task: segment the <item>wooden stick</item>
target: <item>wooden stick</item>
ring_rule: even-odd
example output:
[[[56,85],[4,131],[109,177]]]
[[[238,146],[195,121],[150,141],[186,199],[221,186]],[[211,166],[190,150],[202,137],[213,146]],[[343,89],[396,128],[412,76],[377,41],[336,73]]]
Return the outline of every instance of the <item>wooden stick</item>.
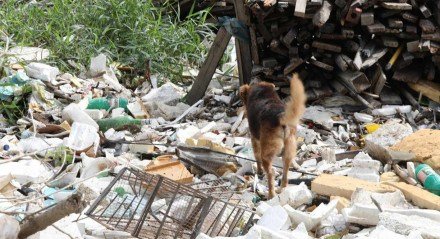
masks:
[[[86,206],[82,199],[82,195],[79,193],[75,193],[66,199],[60,202],[53,207],[40,214],[26,218],[22,223],[18,238],[26,238],[50,226],[54,223],[63,218],[73,213],[80,213]]]

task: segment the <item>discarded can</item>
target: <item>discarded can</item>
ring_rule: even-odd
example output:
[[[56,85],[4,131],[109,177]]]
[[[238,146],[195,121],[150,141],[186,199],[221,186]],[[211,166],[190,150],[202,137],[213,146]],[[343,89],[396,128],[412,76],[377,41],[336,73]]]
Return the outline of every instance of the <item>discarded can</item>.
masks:
[[[418,180],[423,184],[424,188],[433,193],[440,196],[440,175],[437,174],[429,165],[425,164],[420,164],[415,170],[415,174]]]
[[[115,108],[125,108],[123,109],[127,111],[128,99],[124,98],[109,98],[111,97],[106,98],[102,97],[104,98],[98,98],[90,99],[88,104],[87,109],[100,109],[109,110]]]
[[[122,127],[132,125],[142,126],[150,123],[150,119],[135,119],[131,117],[127,116],[119,116],[119,117],[104,119],[98,120],[97,122],[99,126],[99,129],[104,132],[108,130],[109,129],[113,128],[116,130]]]

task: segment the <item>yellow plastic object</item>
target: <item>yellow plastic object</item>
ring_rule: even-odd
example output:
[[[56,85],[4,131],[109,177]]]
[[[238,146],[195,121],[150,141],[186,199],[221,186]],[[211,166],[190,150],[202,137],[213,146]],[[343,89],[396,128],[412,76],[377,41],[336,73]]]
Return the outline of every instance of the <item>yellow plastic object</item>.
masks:
[[[381,125],[379,124],[373,123],[369,123],[371,124],[367,124],[365,127],[367,131],[369,134],[374,132],[375,131],[380,128]]]

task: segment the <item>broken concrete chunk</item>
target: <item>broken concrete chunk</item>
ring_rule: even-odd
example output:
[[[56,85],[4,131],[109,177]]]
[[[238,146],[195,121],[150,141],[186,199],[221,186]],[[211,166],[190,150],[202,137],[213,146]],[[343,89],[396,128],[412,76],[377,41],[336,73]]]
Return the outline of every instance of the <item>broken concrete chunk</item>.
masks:
[[[288,229],[291,225],[291,222],[289,217],[287,213],[283,207],[279,206],[274,206],[266,211],[258,222],[257,225],[268,228],[268,229],[276,231],[280,230],[284,230]]]
[[[423,238],[440,238],[440,222],[432,220],[422,217],[414,215],[410,216],[403,215],[395,213],[384,212],[379,214],[379,221],[378,225],[384,226],[386,228],[394,232],[404,235],[408,235],[414,231],[419,231]]]
[[[175,119],[181,115],[187,110],[191,107],[190,106],[184,103],[179,102],[174,106],[168,105],[162,102],[145,102],[144,104],[146,109],[150,115],[151,117],[156,118],[162,117],[166,120],[170,121]]]
[[[312,192],[310,191],[304,183],[294,186],[288,186],[285,188],[283,190],[278,196],[281,207],[287,204],[294,208],[296,208],[304,204],[309,204],[312,202],[313,198]]]
[[[162,103],[173,106],[177,104],[184,94],[182,90],[177,86],[169,82],[163,85],[159,88],[153,89],[146,95],[142,97],[142,101],[147,102],[151,102]]]
[[[43,63],[33,62],[24,67],[26,68],[25,69],[26,73],[29,77],[45,81],[51,82],[55,81],[56,77],[60,72],[58,68],[57,67],[53,67]]]
[[[105,72],[106,72],[107,68],[106,64],[107,64],[107,56],[101,53],[98,56],[91,58],[89,70],[89,74],[91,77],[95,77]]]
[[[314,131],[314,130],[303,127],[298,127],[297,136],[303,138],[305,143],[307,144],[311,144],[312,143],[319,138],[319,134]]]
[[[305,212],[298,210],[293,209],[291,206],[287,205],[284,206],[284,208],[287,212],[291,220],[294,224],[297,224],[304,223],[305,226],[307,230],[312,230],[316,228],[322,220],[329,216],[330,213],[335,209],[337,204],[337,200],[332,200],[334,201],[330,201],[327,205],[322,203],[311,212],[312,213]]]
[[[409,239],[409,238],[405,236],[392,231],[381,225],[374,228],[374,229],[368,236],[369,239],[378,238],[385,238],[402,239]]]
[[[379,174],[379,170],[381,166],[381,165],[380,161],[374,160],[368,155],[362,152],[361,152],[357,155],[356,155],[353,161],[353,168],[348,172],[348,176],[351,177],[361,179],[372,182],[379,182],[380,177]]]
[[[342,212],[347,222],[354,223],[362,225],[377,225],[379,218],[380,210],[387,211],[391,211],[400,212],[404,214],[409,212],[409,210],[413,210],[411,205],[406,201],[401,191],[397,191],[389,193],[376,193],[370,192],[364,189],[358,188],[353,194],[351,200],[351,207],[343,209]],[[415,210],[410,213],[417,213]],[[374,198],[375,204],[373,201]],[[379,211],[378,206],[380,207]]]

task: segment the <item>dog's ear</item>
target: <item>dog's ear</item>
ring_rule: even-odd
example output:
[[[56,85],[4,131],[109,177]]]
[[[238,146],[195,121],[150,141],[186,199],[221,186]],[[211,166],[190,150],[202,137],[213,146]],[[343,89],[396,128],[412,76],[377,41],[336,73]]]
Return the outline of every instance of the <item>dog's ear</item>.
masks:
[[[244,85],[242,85],[239,90],[239,94],[241,98],[241,99],[245,105],[247,102],[248,95],[250,88],[250,86],[246,84]]]

